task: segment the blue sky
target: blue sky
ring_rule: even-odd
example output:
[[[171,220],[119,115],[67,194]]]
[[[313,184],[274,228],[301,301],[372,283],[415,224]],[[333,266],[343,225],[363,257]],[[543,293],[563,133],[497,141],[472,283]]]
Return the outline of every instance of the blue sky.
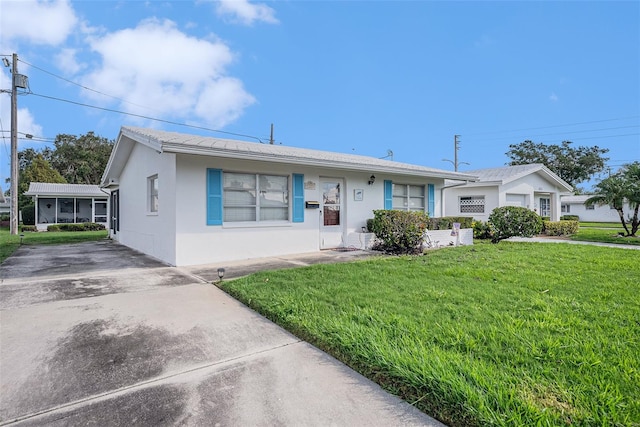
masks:
[[[303,1],[249,2],[245,0],[217,1],[60,1],[0,0],[0,55],[19,54],[19,73],[28,75],[31,93],[19,97],[19,133],[35,135],[34,140],[19,140],[19,149],[45,146],[58,134],[83,134],[90,131],[114,140],[121,125],[149,126],[174,131],[238,138],[230,135],[166,123],[175,122],[268,140],[272,122],[277,144],[382,157],[393,151],[393,160],[452,170],[453,150],[454,134],[460,135],[460,171],[505,165],[508,146],[529,139],[551,145],[570,139],[576,145],[608,147],[611,169],[640,158],[640,2],[561,2]],[[10,95],[0,95],[0,114],[3,140],[0,149],[0,177],[3,188],[9,173]],[[10,89],[10,70],[1,66],[0,89]],[[165,120],[160,122],[78,105],[82,104]]]

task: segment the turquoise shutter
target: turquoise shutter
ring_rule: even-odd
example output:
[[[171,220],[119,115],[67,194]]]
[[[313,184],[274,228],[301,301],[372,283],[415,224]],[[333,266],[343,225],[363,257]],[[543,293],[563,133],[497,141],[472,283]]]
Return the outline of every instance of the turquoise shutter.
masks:
[[[393,206],[393,188],[392,181],[390,180],[385,180],[384,183],[384,209],[387,210],[391,210]]]
[[[304,222],[304,175],[300,174],[293,174],[292,188],[293,196],[292,221],[295,222]]]
[[[222,225],[223,219],[223,205],[222,201],[223,191],[222,170],[216,169],[207,169],[207,225]]]
[[[428,214],[430,218],[433,218],[435,214],[435,188],[434,184],[428,184]]]

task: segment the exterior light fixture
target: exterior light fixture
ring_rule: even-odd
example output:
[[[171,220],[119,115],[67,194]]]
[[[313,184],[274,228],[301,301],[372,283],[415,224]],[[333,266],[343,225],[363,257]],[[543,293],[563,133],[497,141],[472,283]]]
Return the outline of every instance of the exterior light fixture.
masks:
[[[225,273],[225,269],[223,268],[218,268],[217,272],[218,274],[219,279],[221,282],[223,278]]]
[[[23,243],[24,233],[21,233],[20,236],[20,245],[24,244]]]
[[[371,175],[368,182],[369,185],[373,185],[373,184],[375,181],[375,176],[373,175]]]

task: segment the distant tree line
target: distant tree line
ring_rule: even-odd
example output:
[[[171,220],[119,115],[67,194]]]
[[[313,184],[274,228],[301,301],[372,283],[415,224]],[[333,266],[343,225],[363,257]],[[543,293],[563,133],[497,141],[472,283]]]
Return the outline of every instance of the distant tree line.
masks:
[[[45,147],[41,149],[27,148],[18,153],[19,180],[18,185],[18,207],[22,208],[31,202],[31,198],[23,194],[28,190],[30,182],[66,183],[75,184],[99,184],[103,172],[110,156],[114,144],[113,140],[98,136],[91,132],[79,136],[64,134],[59,134],[55,139],[53,147]]]

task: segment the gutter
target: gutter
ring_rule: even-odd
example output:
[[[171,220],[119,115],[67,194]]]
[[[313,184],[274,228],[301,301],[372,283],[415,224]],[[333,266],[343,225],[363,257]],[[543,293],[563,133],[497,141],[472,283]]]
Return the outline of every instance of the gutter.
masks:
[[[470,180],[466,180],[466,181],[460,183],[447,186],[444,186],[440,189],[441,193],[441,217],[445,216],[445,203],[444,190],[451,188],[457,187],[469,184]]]

